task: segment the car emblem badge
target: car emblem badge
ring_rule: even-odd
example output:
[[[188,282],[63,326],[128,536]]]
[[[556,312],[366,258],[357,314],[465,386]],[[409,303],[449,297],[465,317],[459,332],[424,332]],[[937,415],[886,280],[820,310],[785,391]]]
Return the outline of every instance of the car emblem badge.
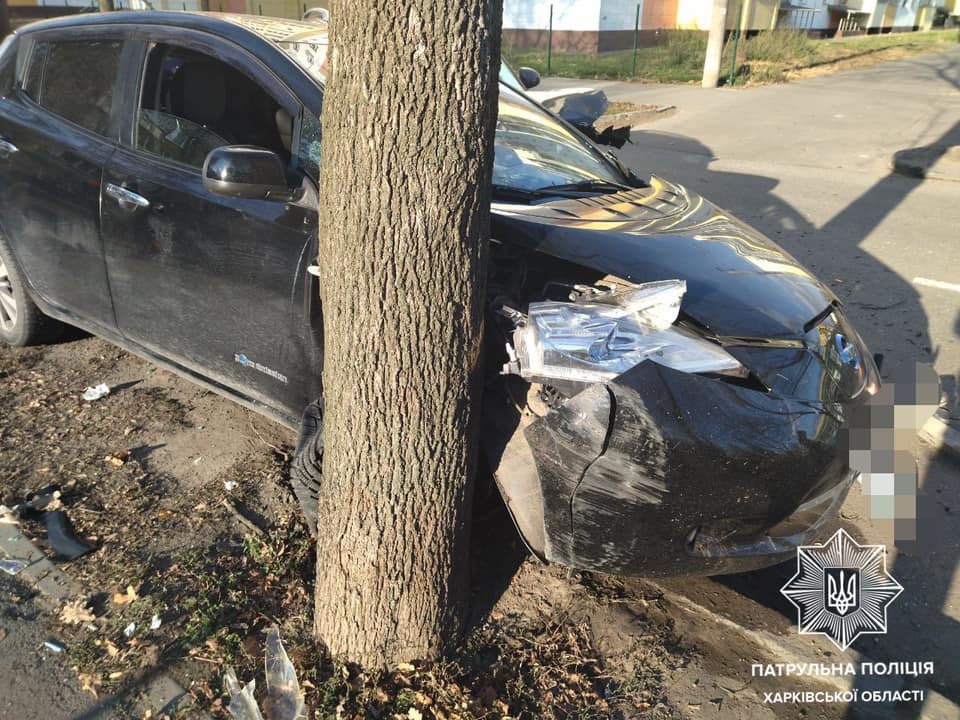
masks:
[[[798,547],[797,570],[791,579],[782,587],[781,592],[798,610],[799,634],[823,634],[844,651],[862,634],[884,634],[887,630],[887,608],[902,591],[902,587],[886,570],[886,548],[882,545],[860,545],[842,527],[824,544]]]

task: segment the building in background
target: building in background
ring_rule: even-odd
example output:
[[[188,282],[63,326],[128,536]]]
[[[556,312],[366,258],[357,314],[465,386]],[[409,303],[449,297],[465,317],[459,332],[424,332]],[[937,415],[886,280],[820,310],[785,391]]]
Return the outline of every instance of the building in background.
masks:
[[[631,48],[634,40],[634,28],[638,26],[637,39],[640,47],[658,43],[674,30],[708,31],[713,0],[504,0],[503,34],[505,44],[519,49],[546,48],[552,33],[552,49],[559,52],[603,52]],[[945,9],[939,13],[960,19],[960,0],[727,0],[727,29],[733,30],[742,16],[742,26],[748,33],[783,27],[806,32],[815,37],[898,31],[929,30],[938,14],[938,6]]]

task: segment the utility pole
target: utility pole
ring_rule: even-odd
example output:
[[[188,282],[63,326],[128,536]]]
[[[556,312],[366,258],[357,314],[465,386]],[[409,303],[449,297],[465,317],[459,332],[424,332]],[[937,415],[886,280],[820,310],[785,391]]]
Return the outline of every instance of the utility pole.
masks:
[[[716,88],[719,81],[721,63],[726,25],[727,0],[713,0],[713,5],[706,52],[702,82],[702,88]]]

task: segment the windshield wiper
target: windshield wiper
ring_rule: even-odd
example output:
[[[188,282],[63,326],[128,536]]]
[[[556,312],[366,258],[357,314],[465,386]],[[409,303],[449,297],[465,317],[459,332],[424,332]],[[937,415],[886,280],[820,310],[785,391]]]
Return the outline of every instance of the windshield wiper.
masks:
[[[528,201],[550,197],[577,197],[586,192],[613,193],[633,189],[632,186],[599,179],[590,179],[573,183],[560,184],[532,189],[526,189],[497,184],[493,184],[493,192],[495,196],[508,199]]]
[[[615,182],[598,179],[589,179],[573,183],[560,184],[538,188],[532,192],[545,195],[554,194],[559,194],[571,192],[583,192],[594,191],[610,193],[633,189],[631,186]]]

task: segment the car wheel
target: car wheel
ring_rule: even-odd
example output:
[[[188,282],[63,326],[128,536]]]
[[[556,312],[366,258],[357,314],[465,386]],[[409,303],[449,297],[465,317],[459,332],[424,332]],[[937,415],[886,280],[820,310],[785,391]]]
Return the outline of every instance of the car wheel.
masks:
[[[57,338],[62,329],[62,324],[44,315],[27,294],[23,276],[15,262],[4,237],[0,233],[0,342],[14,346],[24,346],[45,343]]]
[[[307,406],[303,416],[296,449],[290,470],[291,485],[300,505],[307,526],[312,536],[316,535],[319,490],[322,476],[323,442],[323,410],[322,399]]]

